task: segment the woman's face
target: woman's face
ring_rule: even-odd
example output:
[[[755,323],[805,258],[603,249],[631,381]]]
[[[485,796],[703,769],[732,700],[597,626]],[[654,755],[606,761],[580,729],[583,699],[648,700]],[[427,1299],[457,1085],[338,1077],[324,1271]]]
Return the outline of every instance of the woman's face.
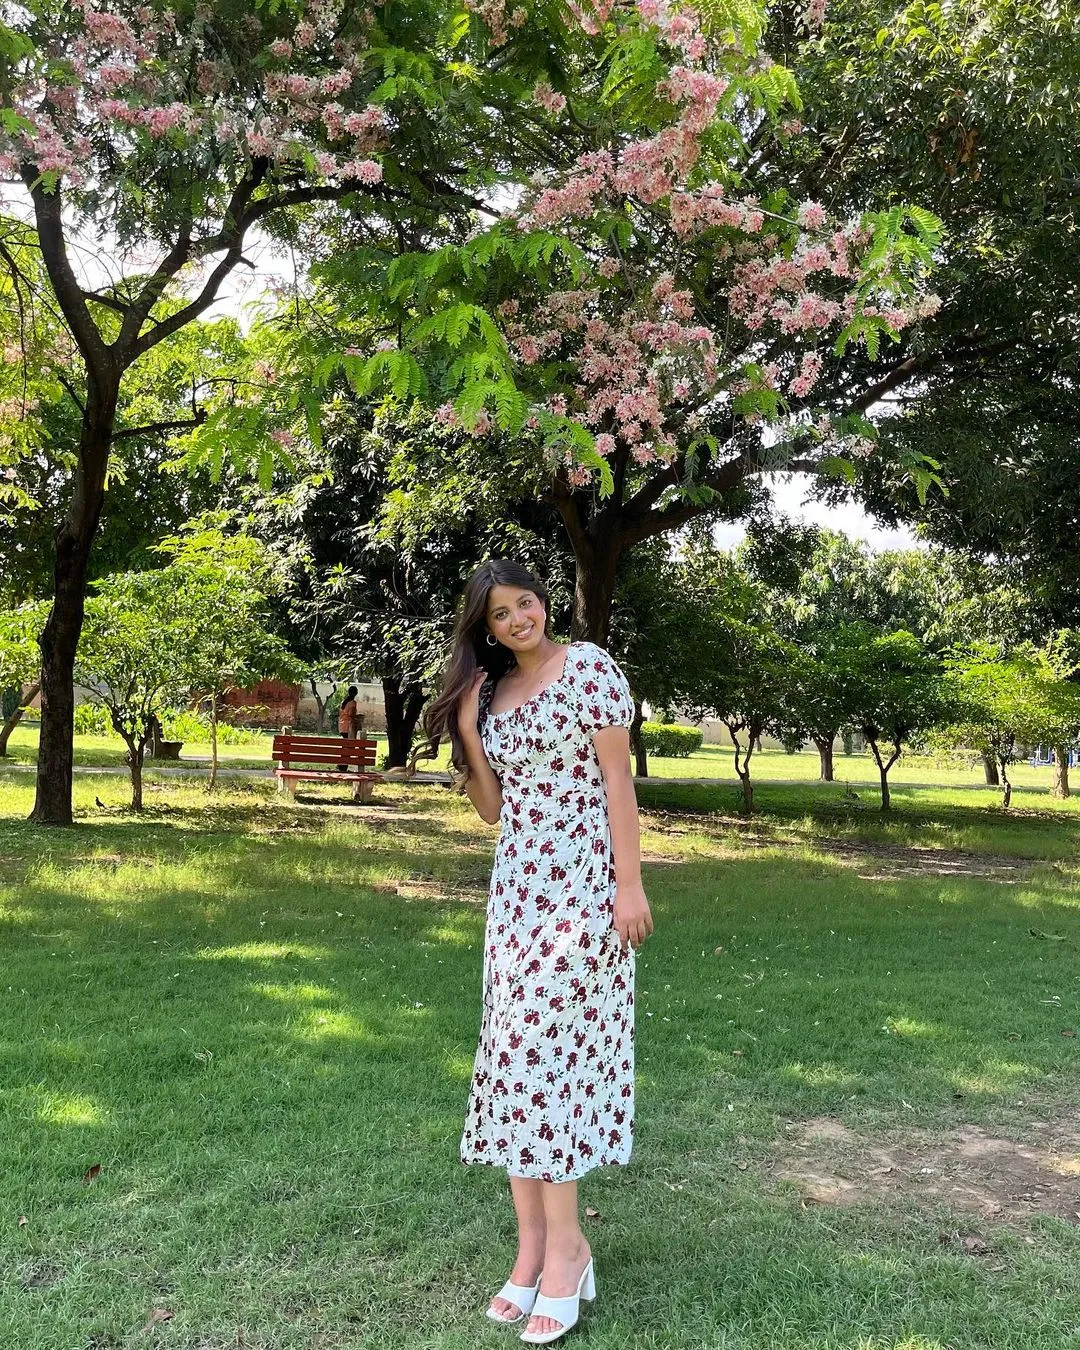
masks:
[[[515,653],[532,650],[543,642],[545,630],[546,612],[539,598],[534,592],[506,585],[496,585],[489,591],[486,616],[489,631],[503,645]]]

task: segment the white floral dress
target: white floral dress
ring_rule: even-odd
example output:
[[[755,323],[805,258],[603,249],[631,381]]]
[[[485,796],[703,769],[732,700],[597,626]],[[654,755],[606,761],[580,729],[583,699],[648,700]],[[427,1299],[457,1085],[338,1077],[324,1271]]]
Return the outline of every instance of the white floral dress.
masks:
[[[482,1024],[461,1151],[462,1162],[504,1166],[511,1175],[555,1182],[575,1180],[595,1167],[629,1161],[634,1125],[633,1040],[634,956],[611,927],[615,879],[605,786],[591,737],[596,730],[613,725],[630,726],[634,709],[626,679],[610,655],[592,643],[570,644],[561,676],[520,707],[501,713],[487,712],[492,686],[482,696],[481,733],[488,760],[502,783],[501,831],[491,880],[485,938]]]

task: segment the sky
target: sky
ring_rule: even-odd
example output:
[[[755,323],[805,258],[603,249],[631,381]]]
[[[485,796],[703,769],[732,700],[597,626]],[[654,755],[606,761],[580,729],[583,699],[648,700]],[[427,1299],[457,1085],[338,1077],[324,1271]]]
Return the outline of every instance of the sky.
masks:
[[[884,526],[855,502],[836,506],[809,499],[813,481],[805,475],[776,473],[768,476],[766,480],[772,493],[776,511],[794,521],[829,528],[864,541],[875,552],[890,549],[919,547],[916,537],[910,529],[903,527],[896,529]],[[735,546],[745,537],[745,526],[739,523],[724,523],[715,528],[714,537],[719,547],[728,548]]]

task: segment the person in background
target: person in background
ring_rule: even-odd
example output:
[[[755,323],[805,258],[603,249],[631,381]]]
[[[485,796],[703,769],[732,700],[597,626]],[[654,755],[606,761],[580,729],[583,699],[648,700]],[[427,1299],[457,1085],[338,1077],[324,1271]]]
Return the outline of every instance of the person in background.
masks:
[[[338,731],[344,739],[354,739],[357,733],[358,711],[357,698],[358,690],[355,685],[350,685],[346,692],[345,697],[338,711]],[[345,772],[348,766],[344,764],[338,764],[338,772]]]

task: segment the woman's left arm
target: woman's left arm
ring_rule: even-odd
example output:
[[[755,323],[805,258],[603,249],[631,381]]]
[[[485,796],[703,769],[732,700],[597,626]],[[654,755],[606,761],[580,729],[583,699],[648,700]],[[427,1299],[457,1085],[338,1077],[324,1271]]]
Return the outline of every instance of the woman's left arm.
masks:
[[[643,889],[640,868],[640,825],[629,755],[629,734],[624,726],[611,726],[595,731],[592,738],[600,768],[605,782],[616,879],[613,926],[619,933],[624,948],[628,943],[636,949],[654,931],[651,911]]]

